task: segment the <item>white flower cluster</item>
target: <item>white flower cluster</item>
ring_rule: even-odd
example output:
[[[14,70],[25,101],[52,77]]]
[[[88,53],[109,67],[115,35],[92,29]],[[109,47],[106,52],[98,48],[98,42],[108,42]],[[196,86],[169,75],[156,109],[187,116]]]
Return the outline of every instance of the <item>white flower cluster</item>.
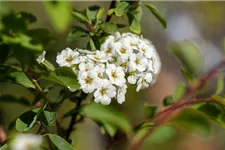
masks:
[[[43,141],[41,135],[27,134],[20,134],[18,135],[17,135],[15,139],[12,142],[11,146],[11,150],[34,150],[39,148]]]
[[[111,35],[106,38],[105,42],[101,45],[100,49],[93,52],[86,50],[77,49],[73,50],[67,48],[57,55],[57,59],[56,62],[61,66],[68,66],[73,68],[74,72],[78,75],[78,79],[82,90],[86,93],[94,93],[95,102],[100,102],[105,105],[110,104],[112,98],[117,99],[118,103],[122,104],[125,100],[125,96],[127,89],[126,83],[128,82],[131,84],[137,84],[136,92],[137,92],[141,89],[147,88],[150,84],[154,83],[156,76],[159,72],[161,67],[160,59],[153,45],[148,40],[138,36],[131,33],[123,33],[122,35],[118,32],[116,32],[115,35]]]

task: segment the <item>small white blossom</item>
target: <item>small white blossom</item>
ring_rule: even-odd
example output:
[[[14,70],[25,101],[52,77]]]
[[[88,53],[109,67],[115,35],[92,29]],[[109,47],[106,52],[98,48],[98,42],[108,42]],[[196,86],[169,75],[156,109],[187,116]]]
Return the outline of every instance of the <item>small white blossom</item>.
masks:
[[[118,88],[117,93],[117,101],[120,105],[121,104],[125,101],[125,95],[127,91],[127,86],[125,83],[124,86]]]
[[[43,63],[45,60],[46,51],[42,51],[44,52],[35,60],[40,64]]]
[[[42,137],[40,135],[26,134],[21,134],[17,135],[15,139],[13,141],[11,145],[11,150],[33,150],[39,148],[42,143]]]
[[[94,64],[93,64],[89,62],[85,63],[80,63],[79,66],[79,70],[83,72],[87,72],[93,69],[94,68]]]
[[[139,51],[144,54],[147,58],[152,58],[153,57],[154,47],[150,45],[147,45],[145,42],[141,41],[139,45]]]
[[[137,70],[141,72],[145,70],[147,66],[148,61],[147,60],[143,55],[144,54],[139,53],[137,54],[132,54],[130,57],[130,64],[129,62],[130,71],[134,71]]]
[[[104,105],[107,105],[111,103],[111,98],[115,97],[116,95],[116,89],[109,80],[106,79],[102,81],[100,86],[94,93],[94,95],[95,99],[94,99],[96,103],[100,102]]]
[[[99,64],[96,66],[95,67],[93,70],[95,70],[93,71],[97,73],[97,77],[101,83],[101,79],[102,81],[104,79],[105,65],[103,64]]]
[[[107,58],[104,52],[102,51],[97,50],[95,54],[94,55],[90,55],[90,54],[86,56],[89,58],[97,62],[101,62],[102,63],[107,61]]]
[[[132,54],[133,50],[131,46],[127,43],[129,43],[129,41],[123,40],[119,42],[121,42],[121,46],[118,50],[117,48],[116,50],[120,56],[124,59],[128,59],[128,57]]]
[[[137,85],[138,83],[136,90],[137,92],[141,89],[147,88],[152,81],[153,78],[151,73],[146,73],[148,74],[143,74],[141,78],[138,80]]]
[[[95,72],[91,71],[86,72],[80,71],[78,75],[78,80],[80,84],[81,89],[86,93],[92,93],[98,86],[97,76]]]
[[[78,64],[80,62],[79,59],[79,53],[76,51],[71,50],[70,48],[66,48],[66,49],[62,51],[62,52],[57,55],[57,57],[56,61],[59,65],[60,66],[68,66],[68,67],[73,65],[74,64]]]
[[[127,79],[130,84],[136,84],[137,80],[139,76],[134,70],[133,72],[129,72],[129,77],[128,75]]]
[[[122,67],[118,66],[117,68],[114,64],[111,64],[107,65],[107,67],[106,72],[109,77],[110,81],[114,84],[118,86],[122,86],[124,85],[126,81],[125,76],[125,74]]]

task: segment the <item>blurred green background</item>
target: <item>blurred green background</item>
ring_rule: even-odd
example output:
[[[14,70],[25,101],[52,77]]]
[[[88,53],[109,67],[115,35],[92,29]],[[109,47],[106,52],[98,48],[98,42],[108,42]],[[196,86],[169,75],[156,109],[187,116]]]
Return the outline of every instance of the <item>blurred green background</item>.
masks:
[[[114,104],[129,120],[134,126],[144,119],[144,104],[147,103],[151,105],[161,105],[163,98],[174,93],[176,86],[184,79],[181,74],[179,66],[172,56],[167,52],[169,41],[177,41],[188,40],[192,41],[201,49],[201,53],[203,57],[203,72],[205,72],[219,61],[222,57],[222,43],[224,38],[225,28],[225,23],[224,19],[225,11],[225,2],[145,2],[153,4],[162,12],[168,22],[168,28],[166,31],[153,16],[149,13],[147,9],[143,9],[143,16],[141,21],[142,29],[142,35],[152,41],[160,55],[162,63],[162,70],[155,84],[147,89],[136,94],[135,87],[129,87],[127,95],[126,101],[123,105]],[[212,122],[212,129],[205,126],[197,126],[192,133],[189,127],[172,126],[166,126],[154,134],[153,137],[148,139],[145,143],[144,149],[159,150],[225,150],[225,144],[224,138],[225,134],[225,130]],[[74,20],[68,24],[66,31],[60,32],[54,28],[45,8],[43,2],[22,2],[8,2],[0,3],[0,9],[4,9],[8,11],[16,11],[14,12],[25,11],[34,14],[37,18],[37,22],[31,26],[35,28],[46,28],[50,30],[53,35],[57,38],[56,42],[46,47],[47,54],[46,58],[56,65],[55,60],[56,54],[66,47],[75,48],[85,48],[86,46],[84,39],[72,43],[68,45],[66,41],[67,36],[71,30],[71,26],[78,23]],[[78,150],[104,150],[110,141],[109,137],[101,133],[99,128],[94,122],[89,119],[84,119],[86,120],[76,125],[72,138],[74,147]],[[21,105],[9,104],[4,102],[0,102],[1,122],[5,130],[9,135],[16,131],[8,129],[9,124],[22,113],[29,109]],[[34,96],[25,88],[21,86],[4,83],[0,83],[0,94],[10,94],[27,97],[28,99],[33,100]],[[108,10],[111,1],[70,1],[71,8],[81,11],[92,5],[98,5]],[[58,117],[74,107],[74,103],[66,101],[60,109]],[[208,96],[214,89],[215,85],[215,81],[211,81],[203,94]],[[124,141],[119,139],[113,147],[116,149],[123,149]],[[122,23],[126,23],[128,18],[117,18],[113,17],[112,19]],[[56,94],[57,89],[48,95],[52,99],[58,99]],[[63,127],[67,127],[70,117],[61,121]],[[66,20],[63,16],[59,15],[57,19],[62,20]],[[125,32],[129,29],[122,29],[121,32]]]

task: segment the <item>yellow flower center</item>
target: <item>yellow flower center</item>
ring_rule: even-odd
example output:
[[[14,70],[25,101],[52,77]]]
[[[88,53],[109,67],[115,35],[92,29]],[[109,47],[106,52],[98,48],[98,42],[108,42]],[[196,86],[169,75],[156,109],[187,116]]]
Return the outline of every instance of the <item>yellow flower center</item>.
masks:
[[[102,88],[100,91],[101,95],[103,96],[107,93],[107,89],[106,88]]]
[[[71,63],[73,59],[72,56],[70,56],[66,58],[66,62],[70,63],[70,61]]]
[[[121,67],[126,68],[127,64],[126,62],[124,63],[123,64],[122,62]]]
[[[130,72],[130,75],[133,76],[135,75],[135,72]]]
[[[142,52],[146,53],[146,49],[142,48]]]
[[[136,44],[134,43],[130,43],[130,46],[136,46]]]
[[[107,48],[105,52],[107,54],[111,53],[111,49],[109,48]]]
[[[98,73],[98,77],[102,79],[103,77],[101,73]]]
[[[122,48],[121,47],[120,51],[122,54],[126,54],[126,49]]]
[[[86,84],[92,84],[92,80],[94,80],[92,78],[88,76],[89,77],[87,77],[84,79]]]
[[[137,65],[140,64],[140,60],[138,59],[136,59],[135,62]]]
[[[117,76],[116,72],[112,72],[111,75],[114,79],[118,77]]]

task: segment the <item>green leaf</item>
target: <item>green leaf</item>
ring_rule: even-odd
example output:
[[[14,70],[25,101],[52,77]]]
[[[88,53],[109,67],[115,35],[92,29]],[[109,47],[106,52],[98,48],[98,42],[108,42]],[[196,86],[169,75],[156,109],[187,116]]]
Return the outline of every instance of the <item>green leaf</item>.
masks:
[[[175,134],[176,132],[176,128],[174,126],[170,125],[162,125],[164,126],[160,126],[160,128],[159,128],[152,133],[152,135],[147,138],[145,143],[161,143],[165,141],[167,141],[172,138]],[[142,128],[138,130],[137,134],[135,135],[135,139],[138,140],[140,140],[141,137],[147,133],[150,129],[149,127],[145,127],[147,128]]]
[[[22,114],[16,121],[16,127],[15,127],[18,131],[23,132],[25,132],[29,130],[33,127],[37,120],[38,114],[41,109],[39,107],[38,109],[30,110]]]
[[[216,95],[222,94],[220,93],[223,91],[224,87],[224,75],[222,74],[221,73],[217,80],[217,84]]]
[[[56,39],[56,38],[52,36],[49,30],[42,28],[39,28],[35,29],[31,29],[26,32],[27,35],[33,38],[31,39],[35,42],[43,44],[45,46],[46,46],[50,43],[55,41]]]
[[[73,11],[72,13],[74,17],[80,21],[82,23],[87,23],[91,24],[91,23],[86,16],[79,12],[77,12]]]
[[[45,110],[43,111],[42,111],[39,117],[40,120],[44,125],[49,127],[55,124],[56,120],[56,112],[50,112]]]
[[[146,103],[144,109],[145,107],[144,111],[145,109],[145,117],[147,118],[151,118],[155,116],[153,115],[155,115],[158,108],[155,106],[148,106]]]
[[[176,88],[175,92],[173,96],[174,101],[176,101],[180,99],[180,97],[181,99],[184,94],[185,94],[186,88],[186,87],[185,83],[181,82],[181,84],[180,82]]]
[[[109,16],[113,15],[114,11],[115,13],[115,8],[110,9],[108,10],[107,15],[109,15]]]
[[[133,10],[129,12],[131,14],[140,22],[142,18],[143,12],[142,8],[143,7],[139,6],[137,7]]]
[[[168,106],[169,105],[174,104],[173,96],[166,96],[168,97],[164,98],[163,103],[164,106]]]
[[[91,23],[92,21],[96,20],[97,14],[100,8],[101,7],[94,5],[96,6],[91,6],[86,9],[86,15],[89,21],[90,19]]]
[[[172,44],[170,48],[170,52],[174,54],[178,60],[189,73],[193,75],[197,75],[202,69],[202,57],[201,57],[199,49],[197,49],[197,47],[190,42],[186,41],[178,43],[176,43]]]
[[[105,9],[103,8],[99,9],[99,10],[96,17],[97,20],[102,20],[102,17],[103,19]]]
[[[117,24],[115,25],[119,28],[124,28],[128,26],[125,24]]]
[[[127,119],[118,111],[109,106],[104,106],[100,104],[91,103],[93,104],[89,104],[82,107],[81,111],[85,116],[89,117],[94,120],[97,121],[109,124],[114,126],[118,128],[122,131],[126,133],[129,133],[127,132],[131,131],[131,126]]]
[[[167,23],[163,16],[161,14],[159,10],[154,6],[150,4],[142,4],[146,7],[147,7],[158,20],[162,25],[164,28],[167,28]]]
[[[203,104],[199,105],[198,106],[196,109],[204,113],[205,114],[211,119],[221,126],[225,128],[225,118],[224,105],[222,106],[221,104],[221,106],[217,104],[213,103],[201,103]]]
[[[177,116],[171,120],[171,122],[180,126],[186,129],[188,131],[186,132],[193,131],[191,132],[197,133],[204,136],[210,135],[211,130],[211,126],[209,122],[205,116],[200,112],[190,108],[186,108]]]
[[[0,72],[3,72],[3,74],[0,74],[0,81],[2,82],[7,81],[8,75],[13,72],[18,71],[22,71],[22,69],[20,67],[6,64],[0,64]]]
[[[132,15],[134,14],[129,13],[127,14],[129,23],[129,29],[133,32],[137,34],[140,34],[141,32],[141,27],[140,22]]]
[[[96,49],[95,45],[92,39],[90,39],[87,46],[88,49],[91,49],[91,51],[95,51]]]
[[[116,7],[115,12],[116,16],[121,17],[119,16],[123,16],[126,10],[126,9],[129,5],[129,3],[124,1],[122,2],[120,2]]]
[[[72,15],[71,14],[72,9],[69,1],[45,1],[44,4],[46,10],[55,29],[59,32],[64,32],[68,26],[72,19]]]
[[[28,105],[26,106],[30,105],[30,103],[26,98],[22,97],[18,97],[10,95],[0,95],[0,102],[15,103],[19,103],[24,105]]]
[[[52,142],[58,149],[59,150],[75,150],[68,142],[59,136],[54,134],[45,134],[45,136],[48,136]]]
[[[113,34],[117,31],[117,27],[115,23],[109,22],[104,22],[106,23],[102,23],[100,26],[100,30],[101,29],[105,32],[109,34]]]
[[[9,148],[8,144],[5,144],[1,146],[0,149],[1,150],[9,150]]]
[[[107,133],[112,137],[114,137],[115,133],[116,135],[117,128],[114,126],[110,124],[106,123],[104,123],[103,126]]]
[[[11,13],[7,15],[2,18],[2,22],[5,29],[8,29],[14,32],[22,31],[26,30],[29,26],[29,24],[34,22],[36,21],[36,17],[31,14],[31,13],[24,12],[21,12],[17,13]]]
[[[68,36],[67,37],[67,43],[70,43],[76,40],[80,39],[84,37],[87,37],[88,36],[88,32],[82,28],[76,28],[74,31],[70,32]]]
[[[46,66],[46,69],[47,67],[50,71],[54,71],[55,69],[54,65],[52,63],[45,59],[44,62],[41,63],[45,66]]]
[[[183,75],[190,84],[194,79],[193,75],[184,68],[180,68]]]
[[[2,35],[2,39],[5,44],[13,45],[14,44],[20,45],[20,46],[25,48],[30,51],[38,52],[42,52],[43,48],[43,46],[39,43],[34,43],[33,38],[29,36],[21,33],[19,34],[18,34],[15,36]]]
[[[67,67],[61,67],[54,70],[54,71],[49,74],[42,74],[44,75],[40,78],[43,79],[44,79],[55,83],[63,86],[69,87],[75,89],[73,90],[79,89],[80,86],[78,82],[76,74],[75,74],[71,68]]]
[[[13,72],[9,74],[9,77],[11,77],[11,82],[19,84],[24,86],[28,88],[35,88],[35,86],[23,72]]]

